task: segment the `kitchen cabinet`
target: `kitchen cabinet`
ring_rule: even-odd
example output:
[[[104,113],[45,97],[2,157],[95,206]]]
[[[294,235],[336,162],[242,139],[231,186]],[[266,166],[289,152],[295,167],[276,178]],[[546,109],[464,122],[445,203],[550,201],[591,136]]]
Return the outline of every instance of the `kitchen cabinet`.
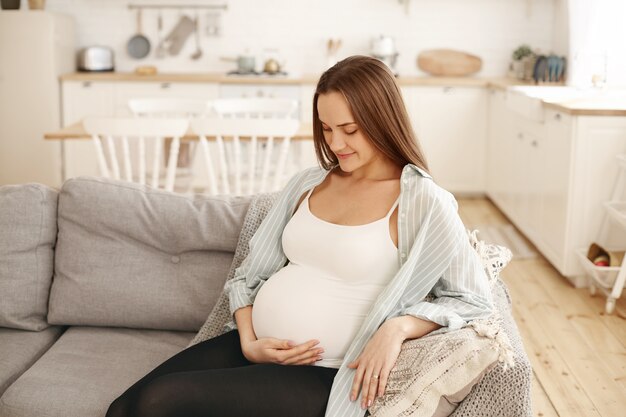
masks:
[[[424,87],[406,86],[401,89],[417,138],[422,146],[434,180],[440,185],[450,191],[459,194],[484,194],[486,174],[487,94],[483,88],[465,87]]]
[[[300,101],[301,97],[301,87],[298,85],[283,85],[261,84],[247,84],[228,83],[228,84],[219,84],[219,98],[286,98]],[[301,118],[301,110],[299,106],[294,117]]]
[[[490,198],[516,226],[539,250],[561,274],[567,277],[577,287],[587,286],[587,281],[575,253],[578,249],[587,247],[598,236],[602,211],[602,202],[609,199],[617,174],[617,165],[614,160],[615,156],[626,151],[626,117],[588,116],[572,116],[551,108],[542,108],[543,116],[540,121],[526,117],[507,108],[507,91],[495,91],[489,94],[489,124],[487,176],[487,193]],[[626,246],[626,236],[614,236],[610,246]]]
[[[179,98],[190,99],[211,100],[217,98],[219,94],[219,87],[217,83],[195,83],[173,82],[118,82],[115,86],[115,107],[114,112],[115,116],[131,116],[132,114],[128,108],[128,100],[136,98]]]
[[[542,151],[545,167],[541,180],[543,205],[540,227],[542,231],[540,246],[545,256],[556,264],[563,264],[566,250],[566,237],[570,189],[570,175],[572,147],[573,143],[571,138],[573,121],[571,116],[554,110],[546,110],[546,134]]]
[[[110,82],[75,81],[62,82],[62,124],[66,126],[76,123],[89,116],[113,116],[115,111],[114,100],[116,83]],[[62,156],[65,169],[63,174],[64,180],[70,178],[82,175],[99,175],[98,164],[92,141],[81,140],[83,141],[63,141],[62,146]]]
[[[487,170],[486,181],[486,187],[492,199],[502,205],[507,205],[508,179],[506,176],[498,173],[508,172],[505,166],[507,160],[513,159],[507,153],[511,151],[507,146],[507,141],[506,136],[510,130],[508,128],[510,123],[508,120],[509,113],[505,108],[505,91],[501,89],[490,89],[489,94],[488,125],[486,161]]]

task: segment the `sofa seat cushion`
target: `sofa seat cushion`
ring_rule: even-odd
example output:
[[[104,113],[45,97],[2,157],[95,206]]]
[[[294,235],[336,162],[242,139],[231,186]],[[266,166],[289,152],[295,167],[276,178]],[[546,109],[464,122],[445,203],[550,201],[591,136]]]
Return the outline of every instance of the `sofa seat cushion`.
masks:
[[[51,326],[41,331],[30,331],[4,328],[0,328],[0,395],[20,376],[47,351],[60,336],[66,328],[62,326]]]
[[[55,257],[55,268],[50,297],[48,320],[51,324],[187,331],[198,331],[222,291],[251,197],[241,196],[182,195],[123,181],[91,177],[79,177],[65,181],[59,195],[58,218],[58,236]]]
[[[29,369],[9,387],[0,399],[0,416],[25,417],[39,416],[52,417],[79,417],[104,416],[111,402],[138,380],[170,357],[183,350],[194,334],[185,332],[92,327],[70,327],[48,351]]]
[[[0,188],[0,327],[38,331],[49,327],[46,319],[49,291],[53,274],[54,258],[54,249],[57,232],[57,205],[58,193],[55,189],[39,184],[25,184],[21,185],[7,185]]]

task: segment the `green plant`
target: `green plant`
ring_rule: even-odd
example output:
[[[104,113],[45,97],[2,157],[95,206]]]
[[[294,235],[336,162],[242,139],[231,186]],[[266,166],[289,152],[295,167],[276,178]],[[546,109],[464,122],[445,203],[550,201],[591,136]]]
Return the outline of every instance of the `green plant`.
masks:
[[[523,44],[513,51],[513,52],[512,56],[513,60],[520,60],[525,57],[533,54],[533,53],[529,45],[525,44]]]

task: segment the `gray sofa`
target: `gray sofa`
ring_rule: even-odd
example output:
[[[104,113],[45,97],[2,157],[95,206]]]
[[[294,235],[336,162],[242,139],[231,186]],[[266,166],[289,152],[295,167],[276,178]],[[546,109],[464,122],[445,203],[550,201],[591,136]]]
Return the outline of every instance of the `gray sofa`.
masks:
[[[60,191],[38,184],[0,186],[0,417],[80,417],[103,416],[110,403],[136,381],[159,364],[188,346],[219,299],[233,262],[241,231],[254,196],[183,196],[130,183],[93,177],[82,177],[66,181]],[[460,417],[486,402],[500,417],[530,416],[530,367],[510,313],[510,300],[504,284],[500,283],[497,299],[508,323],[508,333],[516,350],[516,372],[493,369],[454,412]]]

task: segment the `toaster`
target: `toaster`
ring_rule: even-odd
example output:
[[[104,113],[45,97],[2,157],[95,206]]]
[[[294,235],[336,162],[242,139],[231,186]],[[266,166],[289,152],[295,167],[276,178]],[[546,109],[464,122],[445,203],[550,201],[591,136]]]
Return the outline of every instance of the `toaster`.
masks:
[[[96,71],[104,72],[105,71],[114,71],[114,56],[113,51],[111,48],[104,46],[91,46],[79,50],[77,59],[78,63],[78,70],[87,72]]]

